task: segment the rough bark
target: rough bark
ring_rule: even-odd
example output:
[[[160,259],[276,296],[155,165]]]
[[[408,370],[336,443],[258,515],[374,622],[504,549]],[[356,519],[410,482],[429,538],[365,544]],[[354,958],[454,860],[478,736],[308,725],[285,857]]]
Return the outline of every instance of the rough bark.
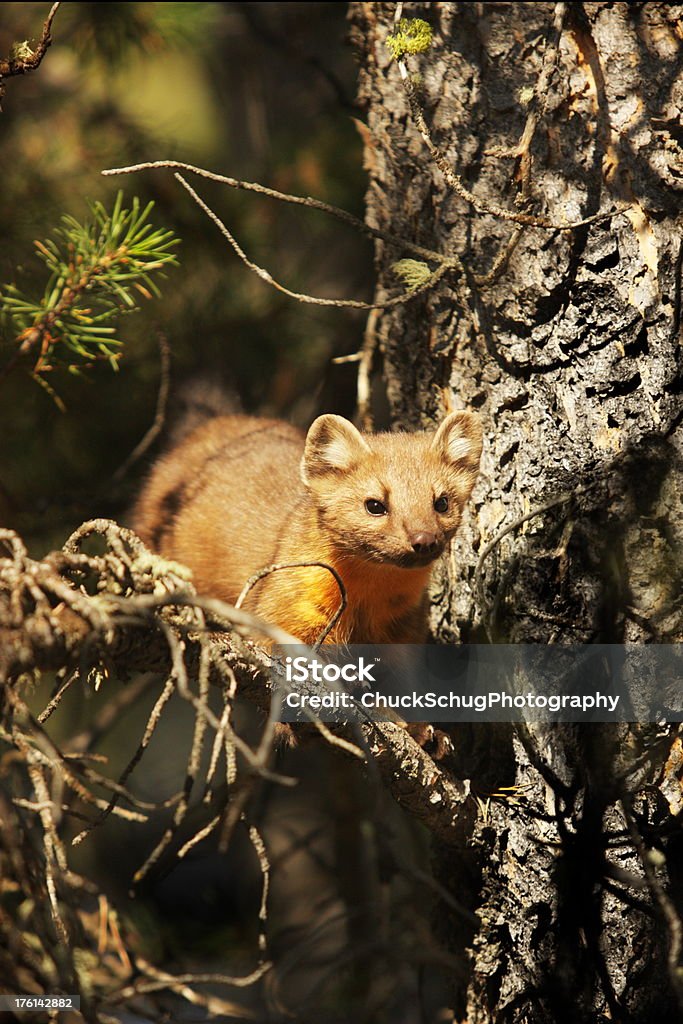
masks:
[[[427,296],[386,311],[373,325],[393,423],[408,428],[434,420],[451,404],[480,410],[488,441],[471,515],[435,595],[434,631],[441,640],[544,643],[671,642],[681,638],[682,448],[681,272],[683,264],[681,109],[682,5],[662,4],[404,3],[402,16],[424,18],[434,29],[430,51],[406,59],[433,142],[478,201],[475,206],[454,192],[425,145],[385,38],[394,30],[394,4],[351,4],[353,34],[361,65],[360,97],[367,110],[368,222],[444,255],[458,253],[465,271],[442,278]],[[467,982],[454,982],[451,1001],[458,1020],[547,1022],[604,1019],[644,1021],[680,1012],[679,938],[666,891],[681,895],[675,867],[678,801],[665,760],[672,741],[650,729],[561,727],[529,730],[496,734],[473,728],[456,734],[457,771],[481,790],[516,784],[517,797],[493,801],[471,836],[468,863],[437,846],[439,876],[481,919],[479,931],[464,933],[455,920],[441,922],[446,941],[468,961]],[[563,225],[615,210],[602,220],[568,232],[520,224],[481,211],[487,203]],[[377,246],[378,296],[393,294],[397,283],[390,264],[403,253]],[[666,861],[653,882],[644,850],[662,849]],[[509,245],[509,255],[491,281],[484,280]]]

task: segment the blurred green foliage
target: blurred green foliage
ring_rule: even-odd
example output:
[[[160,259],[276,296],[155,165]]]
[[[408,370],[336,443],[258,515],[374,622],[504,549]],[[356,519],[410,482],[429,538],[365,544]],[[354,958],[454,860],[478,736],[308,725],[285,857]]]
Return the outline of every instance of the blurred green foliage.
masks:
[[[134,3],[63,3],[54,18],[52,45],[37,71],[7,80],[0,123],[1,282],[29,295],[43,292],[46,270],[32,253],[35,239],[49,236],[64,215],[83,221],[89,199],[111,209],[117,190],[124,188],[124,205],[155,200],[155,221],[182,239],[182,263],[163,293],[122,324],[123,355],[118,376],[95,364],[84,381],[55,370],[50,381],[67,406],[63,414],[24,371],[11,373],[0,385],[0,521],[21,531],[38,551],[60,544],[71,527],[90,515],[124,516],[127,500],[145,467],[137,466],[125,481],[130,493],[114,493],[110,478],[152,422],[159,381],[158,329],[166,333],[172,352],[172,387],[200,374],[236,389],[248,410],[277,414],[305,423],[319,411],[353,412],[355,365],[331,366],[330,358],[359,348],[363,314],[301,305],[271,290],[240,264],[216,229],[165,170],[150,171],[123,178],[102,178],[101,169],[147,160],[175,158],[285,191],[314,195],[362,215],[361,143],[353,124],[355,71],[346,40],[346,4]],[[322,215],[201,181],[198,190],[230,227],[249,255],[290,287],[317,295],[369,299],[372,288],[372,253],[366,242]],[[36,44],[50,3],[0,4],[0,53],[6,55],[18,40]],[[0,345],[0,365],[12,357],[12,339],[4,332]]]

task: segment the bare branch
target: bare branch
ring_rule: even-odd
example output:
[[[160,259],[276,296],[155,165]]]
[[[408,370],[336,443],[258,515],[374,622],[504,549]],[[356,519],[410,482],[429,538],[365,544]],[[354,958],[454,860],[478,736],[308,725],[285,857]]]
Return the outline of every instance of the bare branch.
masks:
[[[275,280],[269,272],[249,259],[226,225],[177,171],[174,176],[182,185],[197,204],[216,225],[243,263],[262,280],[278,291],[290,297],[307,304],[366,310],[381,309],[403,304],[431,289],[451,267],[451,262],[442,258],[440,266],[429,277],[422,286],[411,291],[382,303],[368,303],[357,300],[331,299],[317,297],[292,291]]]
[[[191,675],[197,674],[203,645],[210,645],[212,656],[212,681],[224,680],[214,665],[220,660],[228,661],[237,682],[237,692],[277,720],[273,699],[272,658],[259,648],[240,642],[241,633],[264,635],[279,644],[299,643],[284,630],[218,600],[196,596],[181,574],[181,568],[150,554],[132,532],[104,519],[87,522],[71,537],[64,550],[38,562],[29,559],[19,539],[8,530],[4,540],[11,554],[0,562],[0,672],[14,686],[21,675],[36,668],[53,668],[71,664],[100,665],[105,657],[115,671],[157,671],[166,675],[175,663],[173,686],[169,681],[161,699],[166,700],[174,688],[185,689]],[[391,791],[427,826],[446,837],[468,794],[450,782],[445,774],[399,725],[368,722],[360,728]],[[355,726],[329,728],[311,719],[327,740],[353,757],[366,757],[355,741]],[[270,748],[270,733],[267,729],[257,752],[244,750],[256,775],[274,777],[265,766]],[[105,555],[85,556],[78,549],[84,539],[98,532],[111,547]],[[186,695],[215,731],[222,729],[221,721],[187,688]],[[79,591],[78,582],[88,577],[99,580],[93,598]],[[22,596],[30,585],[34,609],[27,622]],[[54,608],[47,597],[58,594],[59,605]],[[211,638],[209,631],[231,630]],[[134,766],[129,760],[126,779]]]
[[[3,79],[32,71],[39,67],[47,50],[52,42],[51,32],[53,20],[61,2],[54,2],[43,26],[41,37],[35,50],[31,51],[27,44],[15,54],[6,59],[0,59],[0,102],[4,93]]]
[[[161,330],[157,334],[160,357],[160,380],[154,419],[152,424],[140,441],[113,475],[112,479],[116,484],[126,475],[129,470],[149,449],[157,439],[164,425],[170,387],[170,348],[167,337]]]
[[[410,251],[426,260],[440,263],[447,262],[455,268],[459,269],[459,263],[456,258],[428,249],[400,236],[373,227],[346,211],[333,205],[317,199],[280,192],[257,183],[247,182],[212,172],[180,161],[168,160],[161,160],[107,169],[101,172],[103,176],[108,176],[131,173],[151,169],[176,169],[185,170],[216,182],[224,184],[236,189],[254,192],[279,201],[318,210],[332,216],[370,238],[385,241],[400,250]]]
[[[334,578],[340,593],[340,604],[336,611],[315,642],[314,649],[319,648],[338,622],[347,605],[346,588],[340,575],[334,567],[325,562],[311,561],[293,563],[273,564],[262,569],[247,580],[235,604],[235,608],[239,609],[254,585],[272,573],[283,570],[310,567],[319,567],[329,571]]]

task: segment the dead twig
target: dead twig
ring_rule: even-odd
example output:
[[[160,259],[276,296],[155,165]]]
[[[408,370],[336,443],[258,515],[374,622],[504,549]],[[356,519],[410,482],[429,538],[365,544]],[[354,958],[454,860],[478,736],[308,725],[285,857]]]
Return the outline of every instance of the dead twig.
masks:
[[[286,203],[302,206],[325,213],[339,220],[369,238],[386,242],[399,250],[409,251],[421,257],[425,260],[440,263],[447,262],[455,269],[460,270],[460,264],[456,257],[446,255],[419,245],[398,235],[372,227],[353,215],[342,209],[320,200],[281,192],[255,182],[248,182],[212,172],[184,162],[172,160],[159,160],[103,170],[101,175],[108,176],[131,173],[151,169],[175,169],[184,170],[218,183],[225,184],[235,189],[249,191]]]
[[[347,355],[334,358],[332,362],[338,365],[353,362],[358,362],[357,384],[357,405],[358,415],[363,431],[373,431],[373,420],[371,406],[371,374],[373,361],[377,345],[376,325],[381,313],[381,309],[373,309],[369,313],[364,334],[363,344],[360,351]]]
[[[27,42],[15,47],[15,52],[5,59],[0,59],[0,113],[2,109],[1,104],[4,93],[3,79],[33,71],[39,67],[48,49],[52,42],[51,31],[54,17],[61,3],[56,1],[52,6],[43,27],[42,34],[34,51],[30,49]]]
[[[257,583],[272,573],[289,569],[313,567],[318,567],[326,570],[331,573],[339,589],[340,597],[340,605],[315,642],[312,649],[317,650],[323,643],[337,623],[347,606],[347,599],[346,588],[340,575],[334,567],[325,562],[311,561],[304,562],[273,564],[262,569],[250,577],[245,584],[235,604],[236,609],[240,608],[249,592]]]
[[[180,174],[176,172],[174,176],[198,205],[217,226],[242,262],[263,281],[278,291],[303,303],[324,306],[359,309],[363,310],[382,309],[406,303],[434,287],[447,271],[453,267],[452,261],[441,258],[439,266],[420,287],[382,303],[367,303],[360,300],[323,298],[293,291],[275,280],[270,273],[250,259],[245,253],[226,225]]]
[[[165,422],[170,386],[170,348],[167,336],[160,330],[157,334],[160,354],[160,380],[155,413],[153,422],[140,441],[113,475],[112,480],[115,484],[122,480],[129,470],[149,449],[155,442],[162,430]]]
[[[130,671],[171,673],[147,729],[124,771],[123,783],[139,761],[166,703],[175,691],[189,701],[214,732],[237,746],[245,756],[248,772],[242,783],[248,791],[251,777],[281,779],[266,767],[279,708],[272,696],[283,680],[273,677],[273,658],[257,647],[240,641],[240,635],[264,635],[277,644],[298,644],[295,637],[249,613],[216,600],[196,596],[182,575],[182,568],[150,554],[134,534],[104,519],[86,522],[69,540],[64,550],[36,563],[27,556],[20,540],[8,530],[0,539],[9,554],[0,560],[0,656],[10,688],[20,685],[20,675],[35,668],[61,667],[79,659],[85,647],[96,665],[104,657]],[[446,785],[446,776],[401,728],[384,723],[365,723],[360,728],[378,759],[379,771],[393,793],[428,827],[447,836],[464,797],[458,787],[443,789],[438,800],[433,797],[434,786]],[[212,678],[231,692],[232,683],[220,663],[227,661],[237,681],[237,692],[267,713],[269,719],[256,752],[232,733],[223,714],[216,715],[188,685],[197,672],[202,645],[211,652]],[[85,781],[96,778],[118,797],[105,803],[106,814],[112,813],[118,798],[131,799],[122,782],[107,781],[88,764],[61,760],[49,753],[55,767],[71,785],[82,785],[73,776],[75,765]],[[355,741],[357,726],[336,726],[333,731],[310,717],[326,740],[356,758],[367,758]],[[222,815],[230,786],[213,794],[205,805],[209,822]],[[84,555],[79,546],[93,534],[105,538],[109,549],[102,555]],[[233,793],[228,812],[238,821],[243,810]],[[81,581],[89,580],[89,593],[79,590]],[[175,795],[165,806],[173,805],[182,797]]]
[[[495,535],[484,547],[479,557],[475,571],[473,588],[476,593],[481,615],[486,605],[484,591],[483,568],[486,561],[492,552],[508,534],[513,532],[526,522],[560,505],[569,503],[578,496],[590,489],[586,486],[578,486],[574,491],[563,493],[552,498],[525,514],[517,518],[499,530]]]

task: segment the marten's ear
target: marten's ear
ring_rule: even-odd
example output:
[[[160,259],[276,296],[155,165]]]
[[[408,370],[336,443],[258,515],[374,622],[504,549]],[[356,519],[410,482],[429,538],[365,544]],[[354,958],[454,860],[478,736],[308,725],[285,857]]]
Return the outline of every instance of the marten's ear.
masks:
[[[360,433],[352,423],[340,416],[328,414],[318,417],[311,426],[307,435],[304,454],[301,463],[301,478],[306,485],[310,485],[315,478],[330,473],[343,473],[349,470],[363,457],[369,453],[370,449]]]
[[[468,412],[454,412],[446,418],[435,433],[432,443],[432,447],[439,455],[456,468],[474,473],[478,470],[482,449],[482,429],[478,416]]]

